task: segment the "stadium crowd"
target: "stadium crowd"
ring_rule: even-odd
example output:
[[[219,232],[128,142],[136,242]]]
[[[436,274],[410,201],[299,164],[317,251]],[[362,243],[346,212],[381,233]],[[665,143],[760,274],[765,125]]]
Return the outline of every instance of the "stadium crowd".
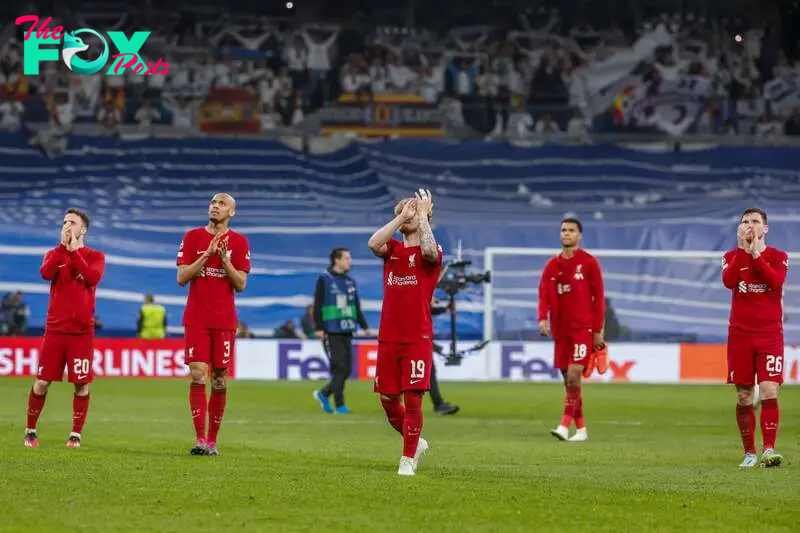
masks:
[[[77,75],[55,62],[43,63],[39,76],[22,74],[22,29],[9,20],[0,36],[0,129],[12,130],[40,115],[68,130],[72,122],[100,122],[113,131],[119,123],[133,123],[146,130],[153,124],[170,124],[183,129],[196,128],[200,109],[212,89],[241,88],[254,97],[262,131],[301,124],[310,114],[347,92],[367,99],[380,94],[410,94],[441,105],[447,116],[488,134],[566,132],[653,127],[668,131],[680,122],[678,133],[691,132],[769,136],[800,134],[800,97],[794,80],[800,73],[800,63],[785,53],[766,20],[741,20],[700,16],[692,13],[657,14],[632,25],[608,17],[592,17],[592,24],[564,6],[514,13],[495,24],[437,26],[421,19],[418,24],[385,26],[363,22],[310,23],[306,17],[223,17],[198,10],[171,17],[160,12],[129,9],[108,16],[108,9],[59,10],[51,25],[133,30],[145,27],[153,29],[142,55],[147,61],[162,58],[171,65],[168,75],[138,76],[129,69],[123,76]],[[618,77],[616,85],[600,87],[597,66],[608,65],[657,35],[627,75]],[[691,125],[667,107],[687,103],[678,114],[692,113]]]

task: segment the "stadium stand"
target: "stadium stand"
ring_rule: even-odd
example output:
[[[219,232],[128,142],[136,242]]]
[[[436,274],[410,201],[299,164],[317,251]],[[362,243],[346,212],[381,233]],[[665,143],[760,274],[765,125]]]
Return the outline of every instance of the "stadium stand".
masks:
[[[430,187],[436,196],[436,232],[449,252],[460,244],[479,269],[485,246],[557,247],[555,221],[569,211],[587,220],[586,244],[589,248],[721,250],[728,246],[742,198],[767,206],[775,220],[770,239],[797,250],[797,156],[793,148],[717,148],[684,153],[651,153],[613,146],[524,148],[480,141],[456,144],[409,140],[370,145],[352,141],[326,153],[300,153],[277,142],[234,140],[121,140],[112,138],[74,137],[66,154],[50,161],[30,146],[8,147],[21,139],[5,134],[3,153],[0,221],[21,226],[2,238],[4,255],[15,259],[2,265],[2,290],[22,289],[28,296],[34,318],[44,316],[48,288],[39,281],[37,266],[67,205],[85,207],[95,218],[92,241],[110,254],[99,311],[109,329],[129,327],[144,293],[151,292],[170,310],[171,324],[177,324],[184,294],[174,283],[174,253],[185,229],[203,222],[209,190],[226,189],[241,200],[236,225],[250,238],[255,270],[247,294],[239,299],[243,318],[256,332],[303,313],[317,276],[326,263],[326,250],[339,245],[350,246],[356,259],[355,275],[374,324],[381,294],[380,267],[365,247],[366,238],[387,216],[396,200],[409,193],[410,185]],[[713,338],[724,327],[727,292],[718,282],[719,263],[641,259],[605,260],[610,294],[622,319],[635,331],[686,332]],[[531,298],[530,309],[509,311],[504,328],[522,331],[531,320],[539,265],[512,258],[497,266],[496,287]],[[480,335],[480,297],[466,304],[460,325],[462,335]],[[790,287],[787,297],[787,320],[798,313]],[[527,277],[512,276],[522,268],[531,270]],[[659,315],[641,314],[658,304]],[[698,318],[684,325],[687,316]]]

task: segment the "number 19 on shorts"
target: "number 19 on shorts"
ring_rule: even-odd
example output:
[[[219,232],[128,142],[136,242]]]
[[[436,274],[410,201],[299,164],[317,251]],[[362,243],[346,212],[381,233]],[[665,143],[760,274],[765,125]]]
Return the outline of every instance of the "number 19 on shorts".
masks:
[[[411,368],[410,378],[425,378],[425,360],[410,360]]]

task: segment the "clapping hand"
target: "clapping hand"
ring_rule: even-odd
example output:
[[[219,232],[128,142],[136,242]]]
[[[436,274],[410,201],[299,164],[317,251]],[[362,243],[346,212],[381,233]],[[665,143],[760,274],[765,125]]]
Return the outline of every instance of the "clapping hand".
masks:
[[[419,217],[428,219],[427,218],[430,214],[432,210],[432,196],[429,190],[423,189],[420,188],[415,194],[416,199],[417,213]]]
[[[72,238],[72,233],[66,224],[62,227],[61,236],[61,243],[68,249],[70,249]]]
[[[417,199],[411,199],[406,202],[400,214],[401,219],[403,223],[407,222],[413,219],[417,212]]]
[[[204,255],[208,258],[218,253],[220,242],[222,235],[221,233],[216,233],[209,244],[207,249]]]
[[[217,248],[217,252],[220,258],[223,263],[229,260],[228,242],[227,238],[220,241]]]
[[[747,238],[751,237],[753,233],[752,229],[743,224],[740,224],[737,230],[737,245],[738,247],[746,250],[747,242]]]

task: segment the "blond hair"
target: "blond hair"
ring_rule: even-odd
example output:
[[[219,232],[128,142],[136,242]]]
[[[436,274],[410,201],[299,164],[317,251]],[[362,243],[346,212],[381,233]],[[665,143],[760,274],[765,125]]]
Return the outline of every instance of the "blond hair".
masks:
[[[397,203],[394,209],[394,214],[399,215],[402,211],[408,202],[414,198],[404,198]],[[428,221],[430,222],[432,219],[433,203],[431,206],[431,211],[428,215]]]

